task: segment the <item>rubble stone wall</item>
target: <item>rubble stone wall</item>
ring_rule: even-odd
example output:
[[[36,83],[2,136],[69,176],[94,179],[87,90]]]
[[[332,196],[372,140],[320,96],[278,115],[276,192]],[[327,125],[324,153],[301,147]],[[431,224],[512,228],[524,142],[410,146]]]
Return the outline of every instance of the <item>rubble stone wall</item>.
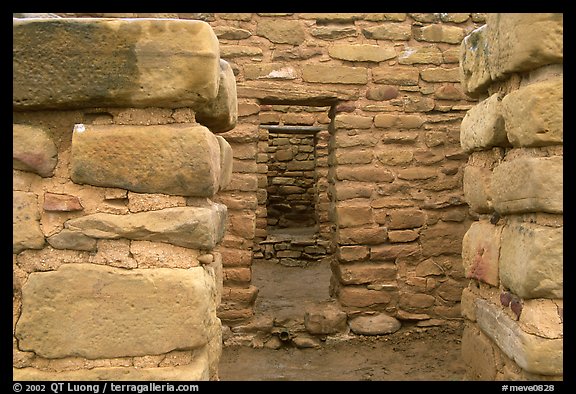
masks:
[[[233,129],[237,118],[236,83],[229,64],[220,58],[218,40],[211,27],[203,21],[78,18],[14,19],[13,24],[13,350],[14,380],[217,380],[222,343],[221,323],[217,313],[223,293],[222,255],[216,250],[226,231],[227,207],[213,198],[230,183],[232,172],[231,144],[215,133]]]
[[[563,376],[563,14],[488,14],[486,24],[464,37],[461,48],[461,79],[465,94],[479,99],[479,103],[468,111],[461,124],[461,146],[469,155],[464,171],[464,190],[466,201],[477,217],[463,238],[462,255],[466,278],[470,280],[462,295],[462,314],[466,318],[461,350],[469,379],[486,380],[562,380]]]

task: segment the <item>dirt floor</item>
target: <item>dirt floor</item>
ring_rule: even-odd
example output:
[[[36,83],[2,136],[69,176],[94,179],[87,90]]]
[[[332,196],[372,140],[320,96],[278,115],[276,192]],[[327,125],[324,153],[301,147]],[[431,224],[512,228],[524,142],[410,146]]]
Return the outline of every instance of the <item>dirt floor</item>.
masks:
[[[326,338],[318,348],[298,348],[292,344],[287,344],[277,349],[263,347],[257,348],[247,345],[224,345],[219,371],[220,381],[464,381],[464,372],[460,351],[461,329],[446,327],[404,327],[392,334],[377,336],[361,336],[349,334],[343,336]],[[255,308],[255,316],[272,316],[282,319],[302,319],[306,306],[329,299],[328,290],[331,272],[326,263],[306,267],[284,267],[277,264],[254,263],[252,283],[260,289]]]

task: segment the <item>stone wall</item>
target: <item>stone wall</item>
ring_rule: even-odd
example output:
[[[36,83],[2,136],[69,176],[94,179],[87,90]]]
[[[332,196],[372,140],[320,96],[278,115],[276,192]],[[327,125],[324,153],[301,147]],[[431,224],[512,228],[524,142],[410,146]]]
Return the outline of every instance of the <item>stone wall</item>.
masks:
[[[268,176],[270,153],[270,130],[261,126],[300,126],[317,127],[315,149],[317,238],[332,263],[333,278],[326,286],[345,312],[358,316],[388,315],[404,323],[421,325],[461,324],[460,297],[466,282],[461,258],[462,240],[472,221],[462,190],[463,169],[467,156],[460,145],[460,121],[477,100],[466,95],[460,83],[458,62],[462,39],[485,22],[485,14],[459,13],[206,13],[198,14],[75,14],[81,17],[154,17],[203,20],[211,25],[220,43],[220,56],[230,64],[237,81],[238,124],[234,129],[220,134],[233,148],[233,175],[229,187],[214,198],[228,207],[228,230],[218,250],[223,256],[224,291],[218,315],[227,324],[233,325],[252,317],[258,290],[251,282],[253,260],[263,258],[270,245],[268,222]]]
[[[228,63],[219,57],[219,42],[211,27],[203,21],[182,21],[155,19],[52,19],[13,19],[13,67],[13,368],[14,380],[217,380],[222,343],[221,322],[216,313],[222,298],[222,255],[216,251],[226,232],[227,207],[212,200],[232,181],[232,154],[229,142],[213,133],[233,130],[237,119],[236,81]]]
[[[465,273],[470,282],[462,293],[462,313],[466,320],[462,348],[468,378],[480,380],[563,380],[563,14],[489,14],[485,25],[466,36],[461,47],[461,78],[465,94],[479,99],[479,103],[468,111],[461,125],[461,146],[469,155],[464,172],[464,193],[476,219],[464,236],[462,254]]]

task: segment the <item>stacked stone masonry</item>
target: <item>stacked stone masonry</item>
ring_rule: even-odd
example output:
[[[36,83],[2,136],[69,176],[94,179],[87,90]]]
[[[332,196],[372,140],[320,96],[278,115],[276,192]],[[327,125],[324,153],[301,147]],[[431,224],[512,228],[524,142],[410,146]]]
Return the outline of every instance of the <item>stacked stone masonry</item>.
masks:
[[[464,171],[463,188],[466,200],[476,217],[463,239],[462,255],[466,278],[470,280],[462,295],[462,314],[466,318],[461,350],[469,378],[480,380],[563,380],[563,14],[489,14],[484,25],[465,37],[461,46],[461,79],[465,94],[479,99],[479,103],[469,110],[461,123],[461,146],[469,155]]]
[[[215,133],[233,130],[237,119],[236,81],[230,65],[219,56],[219,40],[210,26],[204,21],[153,19],[63,18],[13,19],[13,122],[13,368],[15,380],[217,380],[223,332],[217,312],[223,293],[222,255],[216,250],[226,233],[227,207],[214,199],[231,182],[233,158],[230,143]]]

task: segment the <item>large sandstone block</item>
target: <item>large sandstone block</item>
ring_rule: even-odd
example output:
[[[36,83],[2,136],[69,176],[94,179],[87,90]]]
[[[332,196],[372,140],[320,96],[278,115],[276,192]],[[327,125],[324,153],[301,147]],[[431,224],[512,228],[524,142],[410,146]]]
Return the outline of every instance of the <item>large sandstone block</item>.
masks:
[[[18,253],[23,250],[28,249],[41,249],[45,243],[44,235],[40,226],[40,214],[38,210],[38,200],[36,194],[27,192],[17,191],[13,191],[13,253]]]
[[[72,108],[108,106],[137,107],[192,107],[215,99],[218,93],[220,74],[218,39],[208,23],[196,20],[155,19],[56,18],[52,19],[13,19],[13,105],[15,109]]]
[[[326,83],[347,84],[366,84],[368,81],[368,72],[366,68],[360,67],[341,66],[317,64],[302,64],[302,79],[306,82]]]
[[[474,30],[463,39],[460,48],[460,64],[459,62],[461,83],[464,93],[472,97],[477,97],[486,90],[491,81],[488,65],[489,49],[487,39],[487,25],[484,25]]]
[[[512,359],[524,370],[531,373],[546,375],[563,375],[563,339],[549,339],[528,333],[522,330],[520,325],[509,317],[501,307],[482,299],[476,299],[476,311],[477,321],[482,331],[495,342],[498,346],[508,357]]]
[[[122,215],[103,213],[97,213],[69,220],[64,223],[65,228],[94,238],[111,239],[125,238],[135,240],[144,240],[162,242],[193,249],[211,250],[222,240],[225,231],[227,210],[224,205],[216,203],[201,207],[176,207],[144,212]]]
[[[497,146],[504,146],[508,145],[504,120],[502,116],[501,103],[499,95],[500,94],[496,93],[482,101],[470,109],[463,118],[460,128],[460,142],[462,149],[468,152],[475,150],[485,150]]]
[[[464,236],[462,243],[462,260],[466,278],[473,278],[496,287],[499,285],[499,273],[498,269],[500,253],[501,243],[500,239],[502,230],[502,226],[495,226],[486,221],[479,221],[472,224]]]
[[[236,85],[235,77],[232,69],[227,61],[220,59],[219,63],[220,67],[220,79],[218,91],[216,98],[203,105],[198,105],[195,109],[195,113],[196,121],[207,127],[214,132],[225,132],[234,128],[236,124],[238,116],[238,107]]]
[[[503,285],[521,298],[563,298],[563,228],[548,227],[532,223],[513,222],[504,226],[502,233],[500,257],[500,278]]]
[[[386,47],[377,45],[361,44],[334,44],[328,48],[328,53],[332,58],[350,61],[362,61],[381,62],[396,57],[396,52],[393,47]]]
[[[71,178],[75,183],[106,187],[116,187],[142,193],[158,193],[189,196],[212,197],[219,189],[221,181],[221,151],[218,139],[206,127],[194,124],[177,124],[144,126],[122,125],[90,125],[76,124],[72,137],[71,164]],[[231,153],[224,149],[223,153]]]
[[[492,13],[487,15],[487,45],[489,49],[489,55],[487,59],[491,80],[497,80],[504,78],[510,73],[526,71],[548,64],[563,63],[563,13]]]
[[[509,161],[505,161],[494,168],[491,180],[491,188],[494,209],[502,214],[529,212],[544,212],[561,214],[563,210],[563,157],[520,157]]]
[[[492,172],[489,168],[471,165],[464,166],[463,181],[463,189],[465,199],[472,211],[479,213],[487,213],[491,212],[493,203],[490,188]]]
[[[516,147],[522,147],[543,146],[563,143],[563,78],[559,77],[539,82],[523,87],[506,95],[502,101],[502,112],[505,123],[509,142]]]
[[[100,265],[84,264],[67,264],[54,271],[30,274],[29,279],[22,289],[22,314],[16,326],[15,335],[18,339],[20,350],[31,351],[45,358],[57,358],[77,356],[93,359],[163,354],[175,350],[201,348],[207,344],[212,332],[220,323],[216,316],[212,295],[214,285],[202,267],[184,269],[140,269],[128,270]]]
[[[12,147],[13,157],[13,168],[20,170],[33,172],[43,177],[48,177],[52,176],[57,163],[57,149],[51,138],[44,129],[35,126],[20,124],[13,124],[13,143]]]

